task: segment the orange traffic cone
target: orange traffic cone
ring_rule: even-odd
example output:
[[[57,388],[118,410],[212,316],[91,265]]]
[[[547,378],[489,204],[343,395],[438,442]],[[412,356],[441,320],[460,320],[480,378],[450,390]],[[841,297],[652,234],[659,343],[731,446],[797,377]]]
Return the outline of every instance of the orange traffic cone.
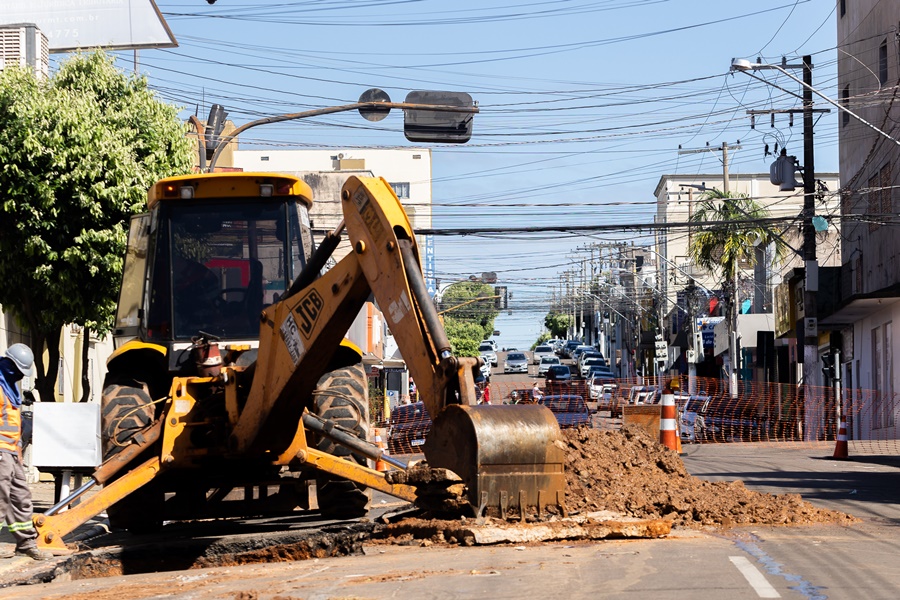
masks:
[[[387,435],[387,428],[374,428],[374,442],[377,447],[382,450],[384,454],[388,454]],[[375,471],[384,472],[390,470],[388,463],[383,460],[378,459],[375,464]]]
[[[660,425],[660,443],[666,447],[678,452],[677,412],[674,398],[674,394],[672,390],[673,381],[668,382],[663,391],[661,402]]]
[[[847,426],[845,418],[842,416],[840,421],[840,425],[833,457],[835,459],[848,459],[848,447]]]

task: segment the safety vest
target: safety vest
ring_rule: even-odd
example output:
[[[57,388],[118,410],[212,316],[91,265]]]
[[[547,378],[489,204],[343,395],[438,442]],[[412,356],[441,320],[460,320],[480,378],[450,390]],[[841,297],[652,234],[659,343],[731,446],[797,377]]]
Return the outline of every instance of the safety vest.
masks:
[[[0,396],[2,396],[2,409],[0,409],[0,451],[4,451],[18,454],[21,440],[21,414],[19,408],[15,407],[4,391],[0,387]]]

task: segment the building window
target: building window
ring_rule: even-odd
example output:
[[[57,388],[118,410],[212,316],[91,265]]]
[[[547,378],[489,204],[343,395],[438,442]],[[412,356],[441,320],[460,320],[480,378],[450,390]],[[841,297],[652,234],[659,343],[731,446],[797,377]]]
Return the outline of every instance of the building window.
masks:
[[[395,194],[397,195],[398,199],[410,199],[410,182],[393,182],[388,184],[393,188]]]
[[[882,85],[886,84],[888,80],[888,59],[887,44],[884,40],[879,47],[879,80]]]
[[[850,95],[849,84],[842,89],[841,94],[841,103],[843,107],[847,110],[849,110],[849,103]],[[850,121],[850,115],[847,111],[842,111],[842,126],[848,125]]]
[[[840,15],[841,17],[845,16],[846,10],[846,0],[840,0]]]
[[[259,161],[266,162],[270,160],[270,157],[268,156],[261,156]]]

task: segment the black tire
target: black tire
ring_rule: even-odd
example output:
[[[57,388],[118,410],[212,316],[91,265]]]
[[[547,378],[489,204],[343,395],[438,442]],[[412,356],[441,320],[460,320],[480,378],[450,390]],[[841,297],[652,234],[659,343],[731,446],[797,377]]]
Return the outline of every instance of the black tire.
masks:
[[[104,460],[111,457],[127,446],[132,436],[152,423],[156,414],[147,385],[129,378],[109,378],[103,391],[101,405],[101,434]],[[136,534],[151,533],[159,530],[163,524],[162,513],[163,493],[153,481],[127,496],[107,509],[111,529],[125,529]],[[146,458],[146,452],[133,462],[137,465]],[[120,471],[119,476],[128,472],[129,466]]]
[[[146,385],[137,381],[120,379],[106,386],[103,390],[101,404],[101,430],[103,455],[105,459],[117,453],[127,446],[131,437],[136,433],[151,424],[154,418],[154,406]]]
[[[361,364],[330,371],[319,380],[314,397],[315,415],[330,420],[365,441],[369,426],[368,399],[368,387],[365,373]],[[332,518],[358,518],[366,515],[372,491],[356,483],[324,473],[318,473],[316,479],[317,501],[321,515]],[[340,457],[345,457],[362,465],[368,464],[366,457],[356,454],[324,437],[316,437],[315,444],[316,449]]]

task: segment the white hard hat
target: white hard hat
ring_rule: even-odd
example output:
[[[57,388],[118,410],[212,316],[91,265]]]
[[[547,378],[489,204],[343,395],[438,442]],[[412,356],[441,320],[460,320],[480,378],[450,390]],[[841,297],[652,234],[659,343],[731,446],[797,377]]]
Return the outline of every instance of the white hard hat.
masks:
[[[34,375],[35,371],[34,362],[34,356],[32,351],[27,345],[20,343],[16,343],[9,347],[5,352],[5,356],[14,362],[23,375],[30,377]]]

